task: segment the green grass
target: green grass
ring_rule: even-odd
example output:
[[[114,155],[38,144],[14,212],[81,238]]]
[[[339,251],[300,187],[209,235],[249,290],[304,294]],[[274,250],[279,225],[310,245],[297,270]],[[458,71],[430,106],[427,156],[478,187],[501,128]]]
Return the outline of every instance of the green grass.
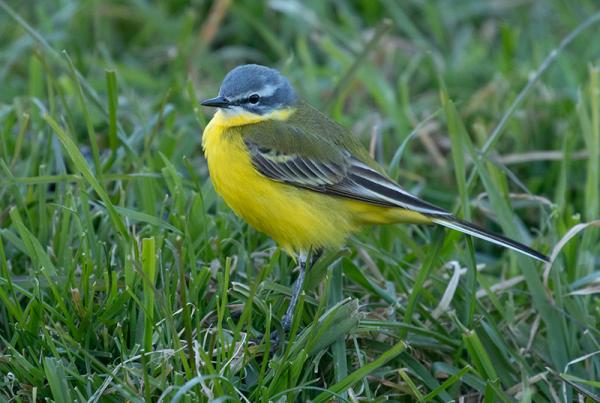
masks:
[[[338,1],[334,5],[319,1],[209,2],[86,1],[0,2],[0,276],[0,401],[210,401],[417,401],[568,401],[600,397],[600,81],[599,8],[595,1],[496,2]],[[550,266],[438,227],[402,226],[369,227],[349,241],[347,249],[329,252],[309,273],[289,339],[270,355],[271,343],[263,335],[280,328],[295,276],[293,261],[234,215],[212,189],[200,145],[201,133],[212,112],[199,107],[198,100],[214,95],[226,71],[248,61],[279,67],[298,87],[302,96],[354,131],[395,179],[417,195],[556,257]]]

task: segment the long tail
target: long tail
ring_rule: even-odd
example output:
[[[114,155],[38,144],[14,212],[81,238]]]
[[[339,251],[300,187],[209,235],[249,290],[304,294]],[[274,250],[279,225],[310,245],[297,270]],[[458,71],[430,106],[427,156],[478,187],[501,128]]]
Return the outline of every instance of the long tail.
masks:
[[[434,218],[431,220],[435,223],[461,232],[487,241],[508,248],[544,262],[548,262],[551,260],[548,257],[529,247],[511,239],[488,231],[474,224],[452,217]]]

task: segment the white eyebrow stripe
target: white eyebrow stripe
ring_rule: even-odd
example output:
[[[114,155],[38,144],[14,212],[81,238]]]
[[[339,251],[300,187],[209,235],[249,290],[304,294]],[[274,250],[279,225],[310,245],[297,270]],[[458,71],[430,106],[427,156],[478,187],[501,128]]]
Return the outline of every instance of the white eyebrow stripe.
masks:
[[[276,92],[279,87],[275,85],[269,84],[267,84],[257,91],[250,91],[240,95],[232,99],[231,100],[235,102],[244,100],[248,99],[251,95],[256,94],[257,94],[262,98],[264,98],[272,96]]]
[[[277,86],[271,84],[267,84],[257,92],[261,97],[267,97],[271,96],[275,93],[278,88]]]

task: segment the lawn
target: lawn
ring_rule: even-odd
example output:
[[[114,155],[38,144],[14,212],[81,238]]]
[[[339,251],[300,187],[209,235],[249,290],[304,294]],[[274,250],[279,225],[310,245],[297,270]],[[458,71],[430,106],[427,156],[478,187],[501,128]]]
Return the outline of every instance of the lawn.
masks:
[[[495,1],[319,1],[90,0],[0,1],[0,401],[244,401],[249,402],[402,401],[592,401],[600,399],[600,6],[595,0]],[[548,265],[452,231],[432,226],[400,225],[364,228],[341,250],[329,251],[309,273],[291,332],[276,346],[264,335],[280,328],[296,274],[295,263],[268,238],[238,219],[213,190],[200,144],[202,131],[213,112],[198,102],[216,95],[223,76],[236,65],[250,62],[277,67],[295,84],[302,97],[354,132],[393,178],[412,193],[490,229],[525,243],[553,257]]]

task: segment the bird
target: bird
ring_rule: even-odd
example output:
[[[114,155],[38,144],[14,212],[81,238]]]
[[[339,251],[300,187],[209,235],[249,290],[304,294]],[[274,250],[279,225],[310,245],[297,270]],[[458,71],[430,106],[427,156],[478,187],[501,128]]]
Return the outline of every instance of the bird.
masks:
[[[365,225],[382,224],[437,224],[513,250],[543,262],[550,261],[545,255],[523,244],[456,217],[451,213],[408,192],[386,174],[353,133],[301,99],[290,81],[276,69],[256,64],[246,64],[235,67],[225,75],[216,97],[202,101],[200,105],[218,108],[203,131],[202,144],[211,180],[216,191],[236,214],[257,230],[270,236],[280,247],[294,258],[298,265],[298,276],[293,286],[290,302],[281,323],[283,331],[289,331],[306,272],[317,260],[324,250],[340,248],[349,236]]]

